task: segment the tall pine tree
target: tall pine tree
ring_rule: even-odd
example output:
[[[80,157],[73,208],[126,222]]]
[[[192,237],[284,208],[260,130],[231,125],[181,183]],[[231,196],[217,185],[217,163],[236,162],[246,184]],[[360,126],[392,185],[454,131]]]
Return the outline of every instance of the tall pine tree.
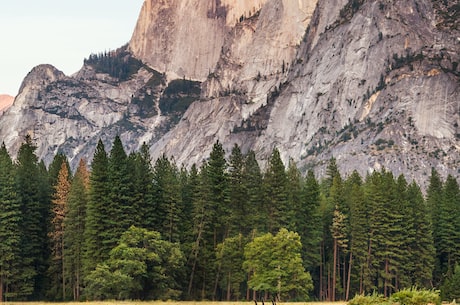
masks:
[[[51,281],[51,285],[47,295],[54,300],[66,300],[66,284],[64,272],[64,265],[65,261],[64,254],[64,222],[66,215],[68,198],[70,190],[69,171],[66,162],[62,162],[61,166],[54,189],[55,190],[52,201],[52,214],[51,229],[48,235],[51,241],[51,263],[48,271]]]
[[[25,142],[21,146],[18,153],[17,162],[17,186],[20,191],[22,221],[21,226],[22,230],[21,235],[21,263],[19,267],[21,277],[21,284],[18,293],[32,300],[36,300],[43,299],[46,285],[46,271],[48,268],[49,250],[48,230],[50,205],[46,195],[48,191],[46,188],[48,181],[43,181],[44,178],[43,171],[39,166],[38,159],[35,154],[36,146],[34,145],[30,136],[26,136]]]
[[[109,187],[108,166],[108,157],[103,143],[99,139],[94,155],[92,163],[92,168],[90,178],[88,202],[86,210],[85,233],[84,257],[83,266],[85,276],[95,269],[97,265],[107,259],[111,249],[105,241],[111,229],[107,220],[108,215],[107,211],[109,204],[109,197],[110,191]]]
[[[6,301],[10,298],[16,297],[18,292],[17,287],[20,274],[19,264],[20,258],[20,252],[21,232],[20,227],[22,224],[22,219],[20,205],[20,199],[16,189],[16,172],[12,161],[3,143],[0,149],[0,241],[0,302]]]
[[[72,181],[68,196],[67,205],[67,213],[64,222],[64,271],[66,282],[69,286],[73,300],[77,301],[80,300],[83,283],[83,260],[84,256],[86,209],[88,202],[89,178],[89,174],[86,163],[83,159],[81,159],[74,177]]]

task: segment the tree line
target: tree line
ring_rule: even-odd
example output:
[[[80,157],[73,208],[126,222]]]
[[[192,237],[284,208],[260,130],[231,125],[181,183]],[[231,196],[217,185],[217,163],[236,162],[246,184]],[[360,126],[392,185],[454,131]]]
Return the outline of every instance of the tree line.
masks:
[[[449,299],[460,296],[460,189],[455,177],[448,176],[444,181],[433,168],[425,196],[417,183],[382,169],[361,177],[356,171],[348,176],[341,175],[334,157],[329,162],[325,177],[319,180],[311,169],[303,176],[292,159],[285,166],[276,147],[262,171],[253,151],[244,155],[236,144],[227,159],[221,143],[216,142],[208,159],[199,167],[178,167],[172,158],[164,156],[152,161],[145,143],[138,152],[126,154],[119,136],[115,139],[109,152],[99,140],[90,168],[83,159],[72,174],[65,156],[58,153],[48,168],[36,157],[33,140],[27,136],[14,162],[3,144],[0,151],[0,300],[90,300],[97,299],[258,300],[262,299],[303,300],[347,300],[356,295],[376,291],[387,297],[401,289],[413,287],[441,289],[442,297]]]

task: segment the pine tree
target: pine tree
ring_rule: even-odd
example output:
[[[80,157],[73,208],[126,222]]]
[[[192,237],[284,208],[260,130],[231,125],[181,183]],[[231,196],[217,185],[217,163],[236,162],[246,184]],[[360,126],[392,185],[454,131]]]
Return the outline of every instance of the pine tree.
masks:
[[[365,199],[362,179],[358,173],[355,170],[346,181],[345,184],[345,189],[346,199],[350,208],[349,221],[350,219],[350,248],[349,271],[345,299],[348,300],[350,295],[357,294],[364,294],[364,280],[365,276],[368,272],[367,257],[368,234],[369,230],[368,215],[368,210]],[[352,283],[354,280],[354,286]]]
[[[133,169],[134,169],[134,190],[133,201],[138,210],[135,216],[134,222],[140,227],[149,230],[154,230],[155,226],[155,215],[153,181],[153,172],[151,162],[151,158],[148,147],[144,142],[139,152],[136,153],[130,157]]]
[[[54,186],[55,191],[53,195],[52,205],[53,203],[52,211],[53,215],[51,232],[47,233],[51,241],[51,263],[48,271],[51,279],[51,287],[48,295],[55,300],[65,300],[66,296],[66,284],[64,272],[65,271],[64,266],[66,260],[64,256],[64,222],[67,211],[67,203],[70,190],[69,173],[66,162],[62,162],[60,171],[59,171],[56,183]]]
[[[59,153],[54,156],[53,160],[49,166],[48,170],[49,180],[49,185],[53,187],[55,186],[58,180],[59,171],[61,170],[62,164],[62,163],[66,163],[67,168],[70,169],[70,166],[67,158],[63,153]],[[71,178],[71,173],[69,171],[69,182]]]
[[[298,233],[299,217],[296,217],[296,212],[299,211],[303,201],[304,201],[303,194],[303,179],[301,174],[295,162],[291,158],[289,161],[288,168],[286,173],[287,183],[286,185],[287,197],[286,223],[285,227],[289,230],[294,231]]]
[[[182,212],[182,208],[179,179],[177,167],[169,161],[165,155],[162,155],[156,162],[153,171],[153,188],[155,196],[155,217],[157,222],[156,229],[167,240],[171,242],[179,242],[180,238],[180,234],[179,229]]]
[[[428,209],[419,186],[414,181],[409,186],[407,191],[411,209],[412,220],[410,224],[413,226],[414,237],[410,246],[409,258],[414,264],[414,269],[412,275],[412,281],[411,285],[423,288],[431,288],[432,282],[431,284],[434,267],[436,253],[435,252],[434,243],[432,235],[432,229]]]
[[[320,200],[320,191],[318,182],[313,171],[309,170],[307,173],[304,184],[302,188],[302,201],[298,207],[296,214],[298,220],[297,223],[296,230],[300,235],[303,247],[302,256],[306,268],[313,276],[313,271],[317,271],[317,268],[321,260],[320,253],[320,246],[322,230],[321,217],[319,212]]]
[[[442,220],[438,214],[442,207],[442,203],[443,183],[439,174],[433,167],[431,171],[430,182],[427,191],[426,202],[429,214],[432,227],[434,244],[436,250],[435,269],[433,273],[433,280],[436,287],[438,287],[441,283],[445,269],[443,272],[444,267],[438,252],[439,245],[437,241],[438,240],[439,230]]]
[[[264,176],[265,207],[268,211],[267,228],[268,232],[274,234],[281,228],[288,226],[291,212],[288,206],[287,181],[286,170],[280,156],[279,149],[274,148],[269,160],[267,169]]]
[[[20,205],[20,199],[16,189],[16,174],[14,166],[5,146],[3,143],[0,149],[0,241],[0,302],[6,301],[17,296],[17,281],[19,277],[20,246],[21,236],[21,232],[20,227],[22,223],[22,219]]]
[[[109,251],[116,246],[118,241],[121,236],[130,226],[135,224],[137,208],[134,204],[133,200],[134,194],[134,176],[133,171],[128,168],[128,158],[124,149],[120,137],[116,136],[113,143],[108,160],[108,177],[109,199],[105,214],[106,229],[103,242],[104,248]]]
[[[442,199],[436,210],[439,218],[438,225],[435,229],[435,246],[437,251],[437,255],[443,274],[449,276],[453,273],[455,265],[460,263],[460,243],[458,242],[460,239],[460,195],[459,186],[456,180],[451,174],[447,176],[442,192]]]
[[[247,191],[246,205],[247,209],[247,221],[249,224],[245,231],[246,235],[253,230],[260,232],[266,232],[266,220],[268,216],[267,212],[264,208],[263,195],[263,179],[260,167],[256,159],[254,151],[250,151],[245,158],[243,170],[243,190]]]
[[[68,196],[67,205],[67,212],[64,221],[64,270],[65,278],[72,292],[73,300],[80,300],[83,283],[83,260],[84,254],[83,250],[85,245],[85,231],[86,209],[88,202],[89,180],[89,174],[86,163],[83,158],[81,159],[74,177],[72,181]]]
[[[21,235],[21,264],[18,268],[22,277],[18,295],[26,296],[30,299],[39,299],[43,298],[48,258],[49,257],[47,232],[49,220],[49,202],[46,197],[48,190],[43,188],[48,184],[47,177],[44,177],[43,172],[39,165],[37,156],[35,154],[36,147],[32,142],[31,136],[27,136],[24,142],[19,149],[17,160],[17,186],[20,191],[21,208],[21,212],[23,216],[21,226],[22,230]]]
[[[98,263],[101,263],[108,258],[109,251],[111,250],[104,241],[107,239],[108,231],[112,230],[107,221],[108,215],[107,211],[109,204],[109,193],[110,195],[108,172],[108,158],[103,143],[99,139],[94,155],[92,163],[92,170],[90,176],[88,203],[86,211],[85,232],[84,260],[83,263],[85,276],[95,269]]]
[[[240,233],[245,234],[249,233],[251,225],[248,218],[248,205],[247,201],[248,191],[245,186],[243,178],[244,162],[244,158],[238,145],[235,144],[232,150],[229,160],[229,194],[230,198],[229,213],[229,234],[237,236],[236,235]]]

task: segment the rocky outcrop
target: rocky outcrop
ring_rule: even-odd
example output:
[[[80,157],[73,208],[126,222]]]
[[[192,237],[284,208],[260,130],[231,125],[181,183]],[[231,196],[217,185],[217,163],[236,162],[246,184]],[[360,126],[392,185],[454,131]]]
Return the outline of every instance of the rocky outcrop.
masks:
[[[13,104],[14,98],[15,97],[4,94],[0,94],[0,115],[2,115],[4,111],[10,107]]]
[[[90,158],[99,137],[109,146],[116,134],[120,135],[128,151],[136,150],[144,141],[149,145],[154,159],[164,153],[187,165],[203,162],[218,138],[229,151],[236,142],[244,151],[254,150],[263,167],[274,146],[278,148],[285,162],[291,157],[304,170],[314,167],[321,176],[327,161],[334,155],[345,174],[357,169],[361,174],[384,167],[424,183],[432,166],[445,176],[448,172],[459,178],[460,147],[459,30],[455,11],[459,1],[445,3],[427,0],[297,0],[254,0],[248,1],[214,0],[183,0],[161,1],[146,0],[129,45],[103,57],[91,56],[77,75],[66,76],[51,66],[38,66],[26,78],[14,104],[0,120],[0,135],[14,156],[24,134],[31,133],[37,142],[39,156],[49,162],[56,152],[65,152],[75,165],[80,157]]]

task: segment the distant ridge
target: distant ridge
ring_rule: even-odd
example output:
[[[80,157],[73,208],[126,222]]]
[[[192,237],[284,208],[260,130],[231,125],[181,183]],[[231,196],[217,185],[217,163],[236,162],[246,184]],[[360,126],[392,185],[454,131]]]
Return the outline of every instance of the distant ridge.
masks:
[[[0,94],[0,115],[2,115],[4,111],[8,109],[13,103],[14,99],[14,97],[9,95],[4,94]]]

